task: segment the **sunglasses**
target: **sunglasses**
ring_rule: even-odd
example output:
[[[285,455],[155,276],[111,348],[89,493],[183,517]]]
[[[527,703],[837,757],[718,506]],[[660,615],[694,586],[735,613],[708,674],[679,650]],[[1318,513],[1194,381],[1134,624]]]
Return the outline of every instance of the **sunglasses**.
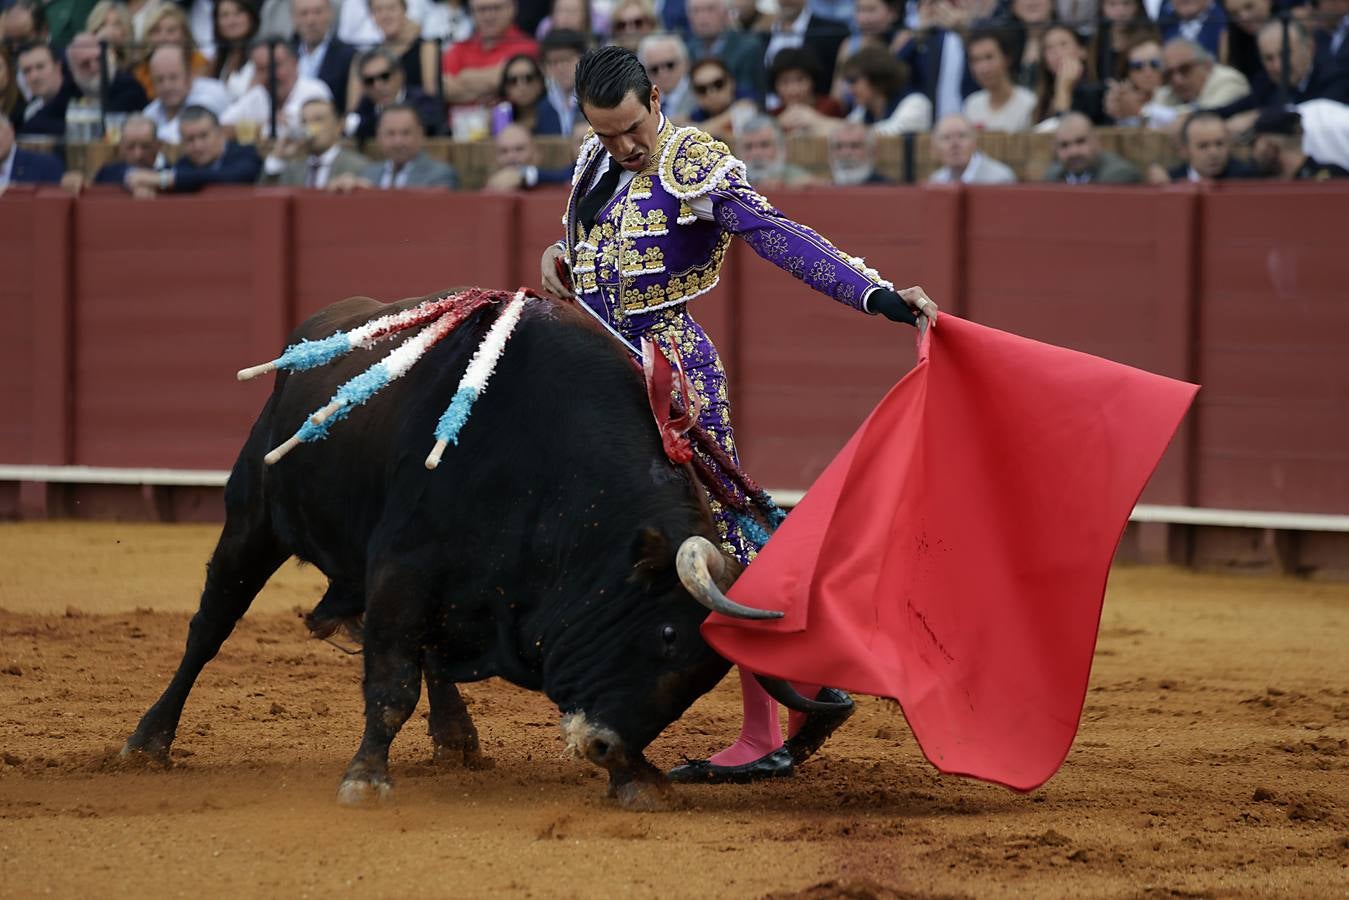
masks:
[[[1145,60],[1132,60],[1128,62],[1128,67],[1130,71],[1140,71],[1146,68],[1150,68],[1159,71],[1163,69],[1163,63],[1158,57]]]
[[[361,79],[363,84],[367,87],[371,87],[378,83],[387,83],[393,76],[392,70],[386,70],[381,72],[363,75]]]
[[[617,32],[636,31],[651,27],[651,20],[645,17],[630,19],[621,19],[614,22],[613,30]]]
[[[692,86],[695,94],[702,96],[712,92],[723,90],[727,84],[726,78],[722,77],[711,81],[699,84],[695,82]]]
[[[537,76],[531,72],[521,74],[507,75],[505,79],[506,86],[512,86],[528,84],[534,84],[537,80]]]
[[[1168,80],[1175,75],[1179,75],[1186,78],[1197,64],[1193,61],[1189,61],[1180,64],[1172,68],[1163,69],[1163,77]]]
[[[677,61],[662,62],[649,64],[646,68],[648,74],[654,76],[664,71],[673,71],[678,65]]]

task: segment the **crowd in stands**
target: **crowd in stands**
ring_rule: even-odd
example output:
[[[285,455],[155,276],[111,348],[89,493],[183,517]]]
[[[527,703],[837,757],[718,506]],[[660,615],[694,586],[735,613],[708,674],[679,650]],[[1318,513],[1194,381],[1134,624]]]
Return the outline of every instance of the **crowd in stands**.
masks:
[[[1324,180],[1349,174],[1349,0],[655,0],[407,0],[0,0],[0,189],[17,182],[58,182],[78,191],[89,181],[120,185],[136,196],[189,191],[214,183],[267,183],[338,191],[459,186],[455,168],[425,152],[428,139],[494,142],[497,165],[486,188],[518,191],[569,180],[567,169],[541,167],[536,139],[550,136],[576,145],[586,126],[573,94],[575,63],[588,47],[613,42],[636,52],[662,94],[662,111],[677,124],[694,123],[731,144],[761,188],[818,184],[826,180],[788,161],[788,138],[807,135],[828,143],[828,184],[886,184],[876,165],[877,138],[929,134],[935,182],[1008,183],[1018,180],[1013,169],[979,150],[980,133],[1052,133],[1054,159],[1042,178],[1067,183],[1164,183],[1263,177]],[[1137,164],[1102,149],[1098,128],[1160,131],[1177,142],[1178,166]],[[116,140],[119,157],[92,176],[64,171],[63,150],[99,140]]]

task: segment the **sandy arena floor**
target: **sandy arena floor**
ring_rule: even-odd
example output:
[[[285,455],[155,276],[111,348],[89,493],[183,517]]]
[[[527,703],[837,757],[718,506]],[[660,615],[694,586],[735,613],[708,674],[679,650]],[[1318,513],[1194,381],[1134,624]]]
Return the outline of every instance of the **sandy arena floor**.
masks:
[[[543,698],[493,680],[464,690],[496,769],[481,772],[431,767],[422,707],[394,747],[395,806],[351,811],[333,802],[338,779],[360,736],[359,659],[307,638],[295,611],[313,606],[322,590],[317,572],[288,565],[273,581],[198,683],[184,715],[170,771],[122,771],[111,759],[176,666],[216,528],[44,523],[0,526],[0,896],[129,897],[804,897],[1349,897],[1349,586],[1221,577],[1160,569],[1118,568],[1112,576],[1091,686],[1077,743],[1058,776],[1031,795],[937,774],[921,756],[896,707],[868,697],[850,724],[789,782],[758,786],[684,788],[684,809],[655,815],[625,812],[606,799],[599,770],[560,758],[556,711]],[[654,744],[649,757],[659,766],[714,750],[739,724],[733,678],[703,700]]]

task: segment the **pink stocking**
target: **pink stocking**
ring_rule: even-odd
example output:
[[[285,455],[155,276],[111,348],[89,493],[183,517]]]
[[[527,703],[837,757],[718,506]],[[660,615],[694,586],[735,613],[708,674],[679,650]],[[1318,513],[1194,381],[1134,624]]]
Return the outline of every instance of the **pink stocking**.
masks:
[[[778,705],[764,690],[750,671],[742,667],[738,668],[742,692],[743,720],[740,736],[735,743],[711,757],[710,762],[715,765],[736,766],[751,762],[779,748],[782,744],[781,728],[778,719]]]
[[[805,722],[807,714],[790,710],[788,718],[788,737],[795,736]],[[801,696],[810,699],[814,699],[822,686],[802,683],[793,683],[794,687]]]

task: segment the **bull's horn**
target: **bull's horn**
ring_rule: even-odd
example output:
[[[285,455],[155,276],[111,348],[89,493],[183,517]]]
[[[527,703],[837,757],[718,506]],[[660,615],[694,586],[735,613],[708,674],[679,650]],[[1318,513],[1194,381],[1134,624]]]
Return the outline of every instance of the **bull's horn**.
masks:
[[[753,608],[742,605],[726,597],[715,582],[716,575],[720,575],[726,563],[720,551],[707,539],[696,535],[688,538],[682,543],[677,555],[676,566],[681,582],[698,602],[714,612],[735,618],[758,620],[782,618],[784,612]]]
[[[850,709],[853,705],[852,699],[842,702],[833,702],[808,699],[802,695],[786,680],[755,673],[755,677],[772,698],[789,709],[801,713],[834,712]]]

